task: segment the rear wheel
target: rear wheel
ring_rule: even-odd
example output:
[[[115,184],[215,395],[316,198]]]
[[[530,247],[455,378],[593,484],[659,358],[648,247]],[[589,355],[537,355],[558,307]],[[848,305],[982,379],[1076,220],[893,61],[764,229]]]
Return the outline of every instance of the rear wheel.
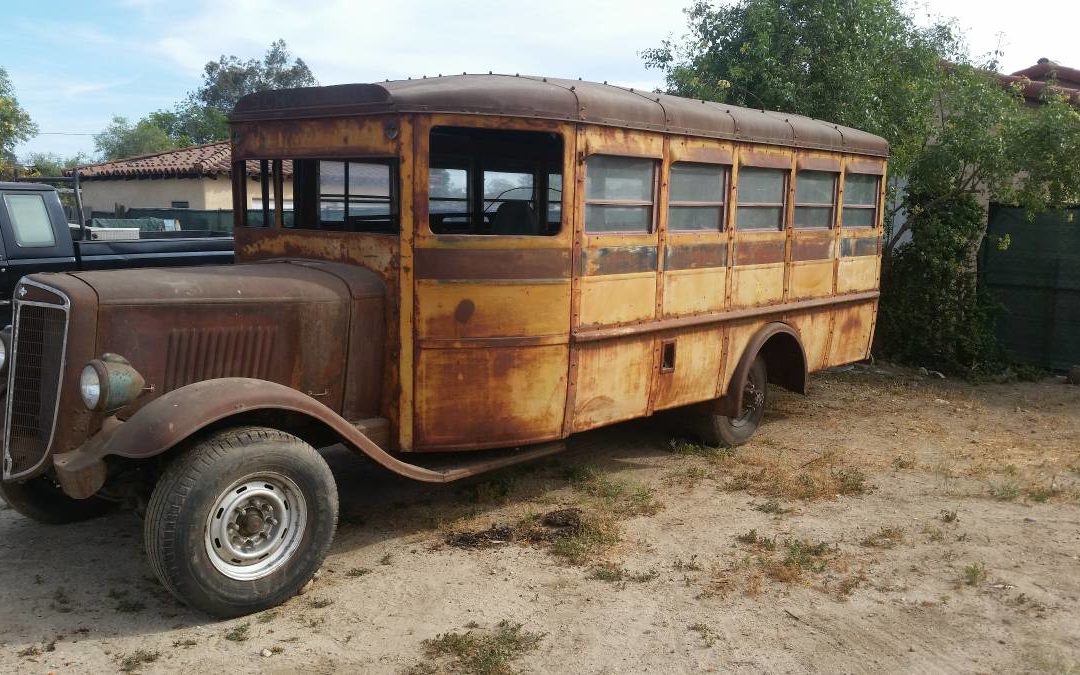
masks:
[[[163,585],[181,601],[208,614],[224,617],[240,616],[277,605],[297,593],[314,575],[329,549],[336,526],[338,507],[336,487],[328,465],[312,446],[289,434],[266,428],[245,428],[222,431],[184,451],[165,471],[152,493],[145,523],[145,544],[152,568]]]
[[[763,418],[768,396],[766,363],[763,357],[759,355],[754,360],[747,374],[743,387],[742,405],[738,416],[732,417],[717,414],[711,409],[704,410],[697,419],[693,430],[700,440],[709,445],[725,447],[736,447],[747,442],[760,425]]]
[[[57,484],[46,475],[23,482],[0,483],[0,496],[16,511],[24,516],[45,524],[57,525],[85,521],[102,515],[114,507],[114,503],[97,497],[91,497],[87,499],[75,499],[65,494]]]

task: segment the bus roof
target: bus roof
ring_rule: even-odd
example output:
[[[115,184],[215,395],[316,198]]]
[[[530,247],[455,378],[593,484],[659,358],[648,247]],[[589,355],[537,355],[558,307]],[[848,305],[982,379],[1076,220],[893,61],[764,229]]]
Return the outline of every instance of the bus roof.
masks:
[[[419,112],[481,114],[570,121],[777,145],[880,156],[888,156],[888,144],[883,138],[862,131],[798,115],[697,100],[579,80],[512,75],[470,75],[465,74],[367,84],[352,84],[267,91],[244,96],[236,105],[231,121],[308,118],[352,115]]]

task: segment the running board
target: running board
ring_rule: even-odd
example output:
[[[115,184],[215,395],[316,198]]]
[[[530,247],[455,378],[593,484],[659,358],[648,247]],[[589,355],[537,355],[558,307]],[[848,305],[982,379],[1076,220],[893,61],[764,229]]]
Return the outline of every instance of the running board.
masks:
[[[392,471],[427,482],[451,482],[556,454],[565,450],[568,446],[562,440],[538,445],[493,450],[447,453],[404,454],[399,453],[392,456],[398,466],[394,467],[388,466]]]

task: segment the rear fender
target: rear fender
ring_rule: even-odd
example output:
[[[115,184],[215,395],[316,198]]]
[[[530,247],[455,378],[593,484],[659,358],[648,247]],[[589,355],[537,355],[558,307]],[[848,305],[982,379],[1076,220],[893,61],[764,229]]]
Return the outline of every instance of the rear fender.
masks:
[[[744,388],[743,384],[755,359],[760,354],[766,356],[768,381],[800,394],[805,394],[808,381],[807,361],[801,340],[796,330],[785,323],[775,322],[764,326],[754,335],[745,348],[729,382],[725,393],[716,404],[715,413],[730,417],[736,417],[741,409]]]

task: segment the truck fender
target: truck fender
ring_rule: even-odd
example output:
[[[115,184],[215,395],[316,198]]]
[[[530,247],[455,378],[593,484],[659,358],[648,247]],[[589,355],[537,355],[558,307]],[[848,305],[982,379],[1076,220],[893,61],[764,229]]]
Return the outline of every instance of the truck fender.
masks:
[[[250,378],[221,378],[193,383],[167,393],[150,402],[125,421],[109,418],[99,433],[78,449],[54,456],[53,461],[58,481],[65,492],[76,499],[94,495],[104,484],[106,476],[104,458],[110,455],[136,459],[147,459],[161,454],[211,425],[245,413],[273,410],[300,414],[328,427],[341,442],[366,455],[379,464],[396,473],[427,482],[442,482],[446,479],[440,474],[400,461],[388,453],[337,413],[308,395],[281,384]]]
[[[735,418],[742,407],[743,385],[751,366],[758,355],[764,353],[767,360],[768,381],[800,394],[806,394],[808,379],[808,369],[805,351],[798,332],[786,323],[772,322],[759,329],[745,347],[724,394],[718,402],[715,413]]]

